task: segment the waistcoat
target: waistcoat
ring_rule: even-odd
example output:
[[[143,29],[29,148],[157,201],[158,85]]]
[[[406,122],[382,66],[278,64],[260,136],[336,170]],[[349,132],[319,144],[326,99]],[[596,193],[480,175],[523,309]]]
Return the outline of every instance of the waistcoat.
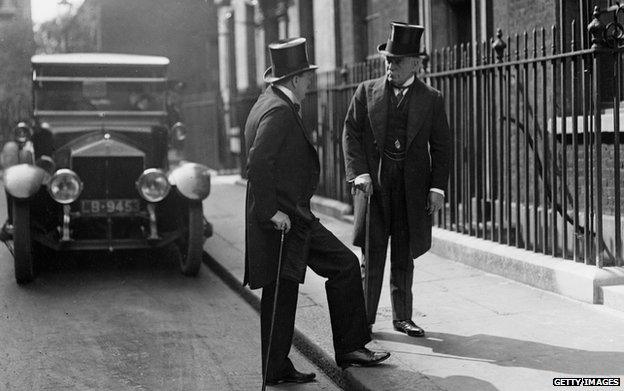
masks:
[[[411,87],[406,92],[400,103],[394,93],[394,90],[389,86],[388,91],[389,95],[388,104],[388,109],[387,128],[384,143],[384,156],[392,160],[401,161],[405,159],[405,154],[408,113],[408,104],[411,94]]]

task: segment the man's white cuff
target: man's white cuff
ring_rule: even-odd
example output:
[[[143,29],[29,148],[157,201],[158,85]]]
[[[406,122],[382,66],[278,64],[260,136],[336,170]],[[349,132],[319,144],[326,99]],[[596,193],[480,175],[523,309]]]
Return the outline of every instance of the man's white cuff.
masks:
[[[436,188],[431,188],[430,191],[433,192],[440,194],[441,194],[444,198],[445,194],[444,190],[443,190]]]

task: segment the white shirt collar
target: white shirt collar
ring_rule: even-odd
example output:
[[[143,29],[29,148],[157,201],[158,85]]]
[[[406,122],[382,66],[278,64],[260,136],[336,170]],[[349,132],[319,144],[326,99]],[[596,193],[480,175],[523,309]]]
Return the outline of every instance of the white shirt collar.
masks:
[[[415,75],[413,75],[405,81],[402,85],[402,87],[407,87],[414,83],[415,77]],[[398,93],[405,94],[403,93],[407,90],[394,87],[393,86],[393,90],[396,96]]]
[[[273,84],[274,87],[278,89],[282,92],[290,99],[293,104],[301,104],[297,98],[291,90],[284,86],[276,84]]]

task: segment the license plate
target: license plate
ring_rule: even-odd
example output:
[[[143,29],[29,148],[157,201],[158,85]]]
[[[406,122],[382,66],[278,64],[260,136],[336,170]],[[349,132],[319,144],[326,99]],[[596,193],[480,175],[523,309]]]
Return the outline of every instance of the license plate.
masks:
[[[103,214],[126,214],[140,212],[140,201],[137,199],[97,199],[93,200],[81,200],[81,210],[82,214],[92,215]]]

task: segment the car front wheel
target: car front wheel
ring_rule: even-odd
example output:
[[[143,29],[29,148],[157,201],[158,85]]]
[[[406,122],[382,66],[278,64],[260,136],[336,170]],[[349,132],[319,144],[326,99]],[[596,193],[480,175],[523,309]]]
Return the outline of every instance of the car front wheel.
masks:
[[[179,228],[183,233],[182,238],[177,242],[180,252],[180,267],[183,274],[189,276],[196,276],[200,268],[202,259],[204,238],[203,225],[203,209],[201,201],[190,201],[187,205],[187,211],[180,216],[179,223]]]
[[[27,201],[13,199],[13,206],[14,242],[14,259],[15,277],[18,284],[25,284],[31,282],[34,278],[34,265],[33,246],[31,234],[30,211],[30,207]]]

